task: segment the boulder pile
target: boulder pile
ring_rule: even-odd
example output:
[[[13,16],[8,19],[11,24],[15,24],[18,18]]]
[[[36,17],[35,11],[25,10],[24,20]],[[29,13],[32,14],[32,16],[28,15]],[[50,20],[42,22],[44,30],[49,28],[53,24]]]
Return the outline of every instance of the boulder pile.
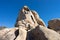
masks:
[[[15,26],[14,28],[6,28],[2,30],[0,30],[0,40],[60,40],[60,34],[57,32],[55,30],[57,27],[60,28],[59,26],[60,25],[58,21],[58,25],[57,23],[56,25],[55,22],[57,22],[55,19],[55,21],[51,21],[53,22],[52,24],[51,22],[50,20],[49,22],[48,29],[46,26],[44,22],[39,16],[37,12],[33,10],[31,10],[26,6],[24,6],[19,13],[19,14],[16,21]],[[52,30],[53,28],[54,30]],[[55,27],[56,27],[56,28],[55,29]]]

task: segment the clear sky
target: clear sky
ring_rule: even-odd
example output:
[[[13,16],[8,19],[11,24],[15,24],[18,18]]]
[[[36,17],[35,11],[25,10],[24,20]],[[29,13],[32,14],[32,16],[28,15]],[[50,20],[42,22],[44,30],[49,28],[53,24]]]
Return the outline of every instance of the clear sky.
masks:
[[[60,0],[0,0],[0,26],[6,26],[10,28],[10,27],[14,27],[14,25],[16,21],[16,19],[18,15],[19,10],[25,5],[26,5],[31,9],[37,11],[39,15],[44,21],[46,24],[47,25],[48,25],[48,21],[54,18],[60,18]]]

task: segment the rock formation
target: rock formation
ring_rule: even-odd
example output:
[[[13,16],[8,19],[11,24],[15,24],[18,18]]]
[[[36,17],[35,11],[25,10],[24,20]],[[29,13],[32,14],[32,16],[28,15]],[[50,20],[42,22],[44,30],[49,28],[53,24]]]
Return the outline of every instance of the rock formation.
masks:
[[[32,11],[26,6],[24,6],[20,13],[19,14],[19,15],[16,22],[15,27],[20,27],[18,26],[25,25],[27,27],[29,28],[27,29],[32,28],[33,28],[37,26],[37,25],[41,25],[46,26],[42,19],[40,18],[39,17],[37,13],[38,12]],[[31,26],[32,26],[32,27],[31,28]]]
[[[35,18],[38,24],[46,27],[46,26],[42,19],[40,18],[39,17],[38,13],[35,11],[33,10],[31,11]]]
[[[28,36],[29,34],[28,39],[31,40],[60,40],[60,35],[56,32],[43,26],[40,25],[38,26],[34,29],[28,32],[29,33]]]
[[[41,19],[36,11],[31,10],[26,6],[25,5],[19,13],[19,17],[18,15],[17,20],[14,28],[6,28],[2,30],[0,30],[0,40],[60,40],[60,34],[53,30],[47,28],[45,24],[42,19]]]
[[[60,19],[52,19],[54,20],[50,20],[48,23],[48,28],[52,29],[59,33],[60,33]]]
[[[11,28],[13,29],[8,28],[6,28],[8,29],[0,30],[0,40],[14,40],[15,39],[17,34],[20,34],[18,32],[18,28]]]

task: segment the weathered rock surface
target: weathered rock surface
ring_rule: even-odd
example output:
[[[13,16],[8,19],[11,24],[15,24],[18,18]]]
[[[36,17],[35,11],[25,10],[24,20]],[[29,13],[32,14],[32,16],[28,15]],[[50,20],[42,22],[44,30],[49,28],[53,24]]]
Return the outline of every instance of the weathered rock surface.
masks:
[[[45,24],[42,19],[40,19],[37,13],[38,12],[32,11],[26,6],[24,6],[24,7],[19,14],[19,15],[16,22],[15,27],[20,27],[18,26],[25,25],[27,28],[29,25],[33,27],[29,27],[31,28],[35,28],[37,25],[41,25],[45,26]],[[30,28],[28,28],[28,29],[29,29]]]
[[[19,34],[16,39],[17,40],[26,40],[27,34],[27,32],[24,28],[20,27],[19,28]]]
[[[38,24],[46,27],[46,26],[43,20],[41,19],[36,11],[33,10],[31,11],[35,18]]]
[[[60,35],[56,32],[52,30],[47,28],[40,25],[41,26],[38,26],[34,29],[27,33],[29,33],[28,36],[29,34],[28,39],[31,40],[60,40]]]
[[[52,19],[54,20],[50,20],[48,23],[48,28],[52,29],[59,33],[60,33],[60,19]]]
[[[56,32],[52,30],[47,28],[40,25],[41,26],[38,26],[35,28],[27,32],[25,29],[21,28],[19,28],[21,30],[18,30],[18,28],[12,28],[14,29],[9,30],[7,33],[6,32],[4,36],[3,34],[0,38],[0,40],[60,40],[60,34],[59,34]],[[5,31],[5,30],[4,29],[4,31]],[[2,32],[1,31],[1,33],[2,33]]]
[[[11,28],[13,29],[6,28],[8,29],[0,30],[0,40],[14,40],[18,32],[19,35],[18,31],[19,33],[18,28]],[[16,34],[16,32],[17,32],[17,33]]]
[[[15,28],[8,29],[8,28],[1,30],[0,31],[0,40],[60,40],[60,34],[53,30],[47,28],[45,24],[41,18],[39,18],[39,16],[36,11],[32,11],[26,6],[25,5],[19,13],[19,17],[18,15],[16,23],[15,26]]]
[[[5,36],[5,34],[11,29],[6,29],[8,28],[1,30],[0,31],[0,40],[5,40],[7,39],[2,37]]]

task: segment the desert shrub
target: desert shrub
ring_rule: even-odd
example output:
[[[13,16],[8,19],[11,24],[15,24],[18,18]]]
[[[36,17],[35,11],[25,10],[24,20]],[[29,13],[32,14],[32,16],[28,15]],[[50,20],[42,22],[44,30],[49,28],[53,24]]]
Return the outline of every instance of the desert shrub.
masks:
[[[0,30],[5,29],[7,27],[5,26],[0,26]]]

